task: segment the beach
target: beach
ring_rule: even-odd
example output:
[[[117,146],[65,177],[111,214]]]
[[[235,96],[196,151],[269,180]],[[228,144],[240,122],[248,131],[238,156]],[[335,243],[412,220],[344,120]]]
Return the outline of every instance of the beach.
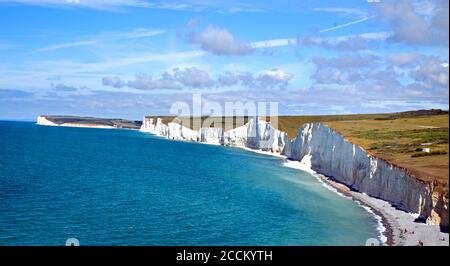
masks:
[[[421,241],[423,246],[449,246],[449,233],[441,232],[439,225],[428,225],[422,222],[416,222],[417,214],[409,213],[395,207],[387,201],[375,198],[363,193],[353,190],[346,185],[337,181],[331,177],[318,173],[311,168],[310,157],[306,156],[301,162],[289,160],[284,156],[279,154],[258,150],[244,148],[245,150],[264,155],[274,156],[283,160],[283,165],[287,167],[293,168],[307,172],[313,175],[328,188],[340,195],[353,200],[358,204],[365,208],[369,212],[373,214],[380,224],[378,228],[380,245],[399,246],[419,246]]]
[[[406,212],[393,206],[387,201],[375,198],[363,193],[354,190],[330,177],[317,173],[312,169],[308,160],[300,162],[292,161],[285,159],[284,165],[288,167],[310,172],[326,185],[334,189],[336,192],[348,197],[365,207],[377,217],[382,225],[379,230],[382,235],[381,239],[384,245],[404,246],[416,246],[421,245],[420,242],[425,246],[449,246],[449,233],[441,232],[439,225],[428,225],[422,222],[415,222],[418,215]]]

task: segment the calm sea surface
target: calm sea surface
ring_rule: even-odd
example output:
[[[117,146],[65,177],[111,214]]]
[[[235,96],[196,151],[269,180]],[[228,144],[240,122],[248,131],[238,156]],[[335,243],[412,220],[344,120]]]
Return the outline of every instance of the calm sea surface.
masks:
[[[257,154],[239,149],[166,140],[137,131],[38,126],[33,123],[0,121],[0,245],[64,245],[67,238],[76,237],[82,245],[364,245],[367,238],[377,237],[377,221],[366,211],[355,203],[328,190],[310,174],[294,169],[284,167],[280,159]]]

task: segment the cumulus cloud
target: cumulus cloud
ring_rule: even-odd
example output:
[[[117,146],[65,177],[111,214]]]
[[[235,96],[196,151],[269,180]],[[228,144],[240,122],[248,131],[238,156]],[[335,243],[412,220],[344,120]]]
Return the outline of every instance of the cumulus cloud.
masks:
[[[116,88],[121,88],[125,86],[127,84],[123,81],[122,81],[120,77],[116,76],[107,76],[102,78],[102,84],[105,86],[110,86]]]
[[[183,70],[176,68],[173,71],[174,73],[174,77],[178,82],[187,87],[196,88],[201,88],[210,87],[214,85],[214,80],[209,76],[208,72],[199,69],[195,67],[191,67],[193,68],[187,68]]]
[[[59,91],[66,92],[70,92],[77,91],[78,89],[77,87],[71,86],[66,85],[61,83],[55,84],[52,83],[51,86],[54,90]]]
[[[194,67],[182,69],[178,68],[173,68],[172,73],[166,72],[162,73],[159,77],[155,78],[147,74],[137,74],[133,80],[126,82],[117,77],[104,77],[102,81],[103,85],[117,88],[121,88],[125,86],[140,90],[155,90],[159,89],[174,90],[180,90],[183,88],[196,88],[194,89],[206,88],[214,86],[215,82],[206,71]]]
[[[174,68],[171,73],[165,72],[155,79],[151,75],[143,74],[136,75],[134,79],[127,82],[116,76],[107,76],[102,79],[102,85],[117,88],[128,87],[140,90],[152,90],[161,89],[180,90],[184,88],[203,89],[207,88],[224,87],[239,86],[251,89],[262,89],[285,88],[293,78],[292,74],[283,71],[279,69],[273,69],[254,75],[248,72],[241,72],[237,73],[229,71],[219,75],[214,79],[207,71],[193,67],[183,69]]]
[[[255,87],[254,82],[255,84],[255,79],[252,73],[248,72],[237,73],[231,72],[226,72],[225,74],[219,75],[218,79],[217,80],[220,86],[230,86],[239,85],[245,87]]]
[[[231,86],[238,85],[249,88],[262,89],[281,88],[285,88],[292,79],[293,75],[285,72],[279,69],[272,69],[254,76],[252,73],[247,72],[239,73],[226,72],[225,74],[219,76],[217,82],[222,86]]]
[[[170,73],[164,72],[160,78],[153,79],[152,75],[142,74],[135,75],[135,79],[127,82],[128,87],[140,90],[151,90],[160,89],[177,90],[182,89]]]
[[[438,57],[416,53],[398,53],[389,55],[385,57],[374,57],[373,61],[370,56],[360,56],[350,55],[331,58],[316,58],[312,61],[316,66],[316,71],[309,77],[316,83],[310,88],[316,92],[323,90],[336,91],[341,94],[345,92],[351,94],[353,99],[360,97],[372,101],[376,98],[380,99],[389,99],[405,104],[410,104],[413,102],[422,102],[418,105],[424,104],[429,100],[428,104],[439,102],[439,106],[448,105],[448,90],[449,84],[448,63]]]
[[[381,68],[382,62],[381,58],[373,55],[358,55],[346,54],[334,58],[316,57],[312,60],[316,67],[316,72],[309,77],[319,84],[356,85],[370,81],[372,87],[379,85],[380,86],[387,84],[398,84],[397,78],[398,78],[400,74],[396,73],[393,68],[388,70]]]
[[[262,74],[261,74],[255,79],[255,83],[257,87],[266,88],[274,88],[276,87],[283,88],[287,86],[289,81],[294,77],[290,74],[283,71],[279,69],[272,69]]]
[[[416,81],[427,87],[432,87],[449,88],[449,70],[448,65],[443,64],[440,60],[434,57],[428,57],[428,58],[420,62],[418,66],[410,72],[410,77]]]
[[[221,75],[217,78],[217,82],[222,86],[232,86],[238,84],[240,81],[240,77],[234,73],[232,72],[226,72],[226,73]]]
[[[394,65],[401,66],[401,67],[410,66],[416,63],[419,57],[420,56],[416,53],[396,53],[398,54],[394,54],[388,55],[386,59],[391,63]]]
[[[322,67],[319,67],[316,72],[312,75],[311,74],[311,79],[315,80],[317,83],[322,84],[345,84],[347,81],[346,77],[343,74],[339,69]]]
[[[192,30],[189,34],[188,39],[191,43],[200,45],[200,47],[204,50],[217,55],[235,56],[244,55],[249,53],[253,50],[249,45],[236,39],[231,32],[224,28],[222,28],[215,26],[211,25],[202,31],[198,32]]]
[[[439,0],[429,1],[424,1],[428,4],[433,5],[427,15],[420,11],[421,5],[415,8],[409,1],[402,0],[400,1],[381,1],[372,3],[376,11],[380,18],[388,22],[391,26],[394,32],[393,38],[395,41],[409,43],[424,45],[449,45],[448,35],[449,29],[449,12],[448,1]]]
[[[448,62],[444,61],[436,56],[425,55],[417,53],[399,53],[388,55],[386,58],[392,65],[404,69],[408,72],[409,77],[413,79],[421,88],[448,88],[449,84]]]

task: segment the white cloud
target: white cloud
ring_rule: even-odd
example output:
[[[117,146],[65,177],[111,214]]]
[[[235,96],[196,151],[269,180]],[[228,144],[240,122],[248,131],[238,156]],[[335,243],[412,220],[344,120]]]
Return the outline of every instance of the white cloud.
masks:
[[[299,45],[316,46],[325,48],[329,49],[342,50],[348,50],[352,51],[365,49],[368,44],[372,42],[380,42],[384,41],[389,38],[393,34],[390,32],[373,32],[371,33],[365,33],[353,35],[338,36],[330,37],[307,37],[299,38],[297,42]]]
[[[272,69],[268,71],[263,75],[266,75],[275,81],[286,82],[292,79],[293,75],[290,74],[283,71],[279,69]]]
[[[387,60],[392,63],[399,66],[407,66],[416,63],[418,59],[420,56],[416,53],[398,53],[396,54],[392,54],[387,56]]]
[[[173,79],[177,80],[179,82],[184,86],[194,88],[199,88],[210,87],[214,85],[215,81],[210,77],[209,73],[203,70],[199,69],[195,67],[190,67],[192,68],[187,68],[183,69],[175,68],[173,71]]]
[[[297,45],[309,45],[320,46],[326,48],[342,50],[354,50],[365,49],[365,45],[369,42],[380,42],[385,40],[392,36],[392,32],[369,32],[360,34],[326,37],[312,37],[290,38],[271,39],[267,40],[252,42],[249,45],[251,48],[258,49],[270,48],[288,46]]]
[[[410,2],[404,0],[398,1],[390,1],[386,0],[370,4],[375,8],[379,17],[388,23],[392,28],[394,33],[393,40],[412,44],[427,45],[448,45],[449,41],[449,12],[448,1],[437,0],[431,1],[423,1],[418,4],[414,5]],[[425,5],[424,3],[432,3],[434,7],[421,10],[417,9]]]
[[[297,43],[297,39],[293,38],[283,38],[281,39],[275,39],[260,41],[250,43],[250,47],[258,49],[259,48],[270,48],[284,46],[294,45]]]
[[[244,55],[249,53],[252,51],[251,47],[247,44],[238,40],[226,29],[217,27],[217,26],[210,25],[207,28],[200,32],[191,31],[188,37],[190,42],[196,44],[200,45],[203,50],[210,52],[217,55],[226,55],[231,56]]]
[[[448,67],[444,67],[446,66],[439,59],[432,57],[428,57],[423,59],[419,62],[418,66],[410,72],[410,76],[425,87],[434,88],[438,87],[439,88],[447,88],[448,90],[449,84],[449,78]]]
[[[204,88],[209,88],[215,85],[215,81],[210,76],[208,72],[194,67],[183,68],[185,69],[175,68],[170,72],[172,73],[166,72],[162,73],[159,77],[154,78],[150,75],[146,74],[137,74],[134,79],[127,82],[123,81],[119,76],[111,76],[103,77],[102,82],[103,86],[108,86],[116,88],[122,88],[126,86],[139,90],[156,90],[160,89],[177,90],[184,88],[193,88],[197,89]]]
[[[127,84],[123,81],[122,81],[120,77],[116,76],[108,76],[102,78],[102,85],[105,86],[110,86],[116,88],[121,88],[125,86]]]
[[[134,79],[127,82],[116,76],[107,76],[102,78],[102,85],[117,88],[129,87],[140,90],[175,89],[191,88],[196,89],[207,89],[217,87],[226,87],[239,86],[250,89],[262,89],[285,88],[293,78],[293,75],[280,69],[272,69],[261,73],[257,75],[247,72],[242,73],[226,72],[220,75],[215,80],[207,71],[194,67],[188,67],[183,69],[179,68],[175,68],[170,72],[165,72],[155,79],[151,75],[143,74],[136,75]]]

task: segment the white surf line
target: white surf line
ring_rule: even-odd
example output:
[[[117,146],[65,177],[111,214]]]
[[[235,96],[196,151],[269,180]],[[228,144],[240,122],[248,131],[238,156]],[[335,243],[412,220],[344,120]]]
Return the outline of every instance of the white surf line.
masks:
[[[326,183],[326,177],[318,173],[312,169],[311,161],[311,155],[306,155],[306,160],[305,158],[300,161],[289,160],[287,156],[277,153],[266,151],[259,149],[253,149],[243,146],[227,146],[234,148],[239,148],[247,151],[266,156],[270,156],[282,159],[283,166],[303,171],[308,173],[315,177],[324,187],[340,196],[352,201],[372,215],[376,219],[378,224],[377,229],[379,233],[379,238],[382,243],[386,245],[387,237],[383,234],[386,232],[386,228],[382,222],[382,217],[373,212],[372,208],[365,203],[363,204],[359,201],[351,197],[347,196],[342,193],[336,188]],[[175,140],[173,139],[168,139],[167,137],[152,133],[148,132],[142,132],[147,133],[169,140]],[[204,144],[208,144],[208,143],[182,140],[177,140],[179,141],[197,143]],[[220,144],[213,143],[209,143],[218,146],[226,147],[224,145]]]
[[[336,188],[326,183],[324,175],[318,173],[312,169],[311,159],[311,155],[306,155],[302,161],[298,161],[290,160],[284,155],[279,154],[266,151],[252,149],[247,147],[238,147],[245,150],[253,152],[258,154],[271,156],[276,158],[283,159],[283,166],[303,171],[308,173],[315,177],[324,187],[340,196],[352,201],[365,210],[373,216],[377,222],[377,230],[379,233],[378,239],[384,244],[388,243],[387,242],[387,236],[385,236],[386,228],[382,222],[382,217],[376,214],[368,204],[360,201],[360,200],[347,196],[342,193]]]

